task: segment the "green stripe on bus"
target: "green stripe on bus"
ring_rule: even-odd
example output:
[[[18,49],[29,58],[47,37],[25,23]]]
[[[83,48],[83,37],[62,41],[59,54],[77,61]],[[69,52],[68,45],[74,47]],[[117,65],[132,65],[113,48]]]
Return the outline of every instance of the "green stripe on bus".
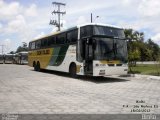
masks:
[[[58,47],[54,47],[53,50],[52,56],[50,60],[49,65],[54,66],[60,66],[58,65],[62,64],[63,61],[66,55],[67,50],[69,46],[70,45],[63,45],[65,46]]]

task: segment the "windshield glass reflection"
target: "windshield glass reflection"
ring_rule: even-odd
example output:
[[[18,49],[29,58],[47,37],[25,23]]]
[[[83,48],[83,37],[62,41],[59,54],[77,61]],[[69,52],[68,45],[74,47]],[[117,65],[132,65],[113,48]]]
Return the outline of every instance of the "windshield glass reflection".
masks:
[[[94,54],[95,54],[94,57],[95,55],[95,60],[119,60],[123,62],[127,62],[127,52],[126,41],[124,40],[109,38],[95,38],[96,42],[96,46]]]

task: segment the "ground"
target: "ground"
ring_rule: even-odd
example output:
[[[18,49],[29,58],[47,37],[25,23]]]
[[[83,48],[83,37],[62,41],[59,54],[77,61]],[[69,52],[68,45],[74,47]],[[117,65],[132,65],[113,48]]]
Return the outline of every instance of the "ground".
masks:
[[[112,114],[123,114],[156,113],[160,113],[160,80],[156,80],[145,77],[117,77],[112,78],[108,77],[104,78],[80,77],[77,79],[70,78],[68,74],[57,72],[51,71],[35,72],[31,67],[24,65],[0,64],[0,113],[40,113],[38,114],[45,113],[98,113],[105,114],[103,113]],[[141,107],[141,105],[146,107]],[[152,106],[148,108],[147,106]]]

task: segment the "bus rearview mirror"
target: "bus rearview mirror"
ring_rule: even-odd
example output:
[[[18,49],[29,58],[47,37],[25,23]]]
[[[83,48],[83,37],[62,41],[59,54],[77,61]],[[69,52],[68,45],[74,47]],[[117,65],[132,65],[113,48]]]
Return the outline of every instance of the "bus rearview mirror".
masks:
[[[96,44],[97,44],[95,39],[93,39],[93,45],[92,43],[93,47],[94,51],[96,48]]]

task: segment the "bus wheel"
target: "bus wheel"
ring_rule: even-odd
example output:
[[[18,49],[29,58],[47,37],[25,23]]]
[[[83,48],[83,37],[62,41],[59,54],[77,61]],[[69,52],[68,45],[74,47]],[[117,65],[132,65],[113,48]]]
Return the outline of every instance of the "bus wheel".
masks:
[[[77,68],[76,69],[76,64],[74,63],[73,62],[70,66],[69,72],[71,77],[76,78],[77,78],[76,70]]]
[[[40,65],[39,61],[36,66],[36,71],[41,71]]]
[[[37,66],[35,62],[33,63],[34,71],[37,71]]]

